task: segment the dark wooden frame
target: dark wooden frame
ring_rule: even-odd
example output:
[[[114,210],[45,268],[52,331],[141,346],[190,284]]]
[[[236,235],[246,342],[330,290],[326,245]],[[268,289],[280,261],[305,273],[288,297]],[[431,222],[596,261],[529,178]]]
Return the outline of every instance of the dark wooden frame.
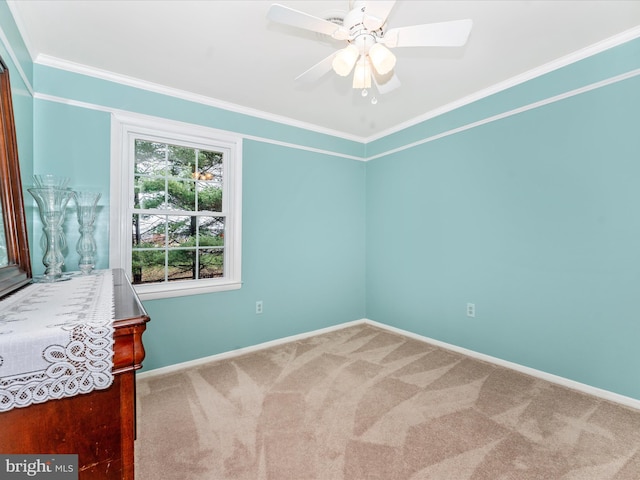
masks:
[[[17,145],[9,72],[4,61],[0,57],[0,194],[8,260],[8,265],[0,268],[0,298],[25,285],[31,281],[32,275],[24,204]]]
[[[135,371],[141,367],[145,354],[142,338],[149,317],[122,269],[114,269],[113,274],[114,336],[113,383],[109,388],[16,408],[0,413],[0,453],[5,454],[21,454],[37,453],[78,455],[78,480],[134,480],[134,451],[136,432],[136,412]],[[39,286],[34,286],[36,297]]]

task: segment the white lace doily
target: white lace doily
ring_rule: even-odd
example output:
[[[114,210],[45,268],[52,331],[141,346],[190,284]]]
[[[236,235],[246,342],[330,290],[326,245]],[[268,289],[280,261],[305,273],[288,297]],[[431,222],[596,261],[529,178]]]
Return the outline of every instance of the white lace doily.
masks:
[[[0,412],[32,404],[107,388],[112,384],[114,311],[112,271],[103,269],[87,276],[74,276],[70,280],[61,282],[31,284],[0,302]]]

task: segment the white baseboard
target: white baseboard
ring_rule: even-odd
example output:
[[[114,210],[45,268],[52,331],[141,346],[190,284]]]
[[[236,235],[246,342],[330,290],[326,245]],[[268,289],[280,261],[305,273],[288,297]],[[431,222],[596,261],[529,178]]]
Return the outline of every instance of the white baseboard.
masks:
[[[262,343],[248,347],[233,350],[185,362],[138,373],[137,377],[142,379],[171,373],[210,362],[234,357],[322,334],[365,323],[395,333],[475,358],[484,361],[507,368],[575,390],[636,409],[640,410],[640,400],[632,398],[555,375],[471,350],[427,337],[365,318],[333,326]]]
[[[575,381],[559,376],[525,366],[481,353],[427,337],[381,323],[373,321],[365,318],[362,322],[421,341],[428,343],[484,361],[504,367],[538,378],[575,390],[601,398],[636,409],[640,410],[640,400],[622,395]]]
[[[232,358],[242,355],[303,339],[360,324],[365,323],[367,319],[361,319],[332,326],[300,334],[289,336],[266,342],[213,355],[188,361],[151,370],[136,373],[138,378],[144,378],[171,373],[210,362],[220,360]]]

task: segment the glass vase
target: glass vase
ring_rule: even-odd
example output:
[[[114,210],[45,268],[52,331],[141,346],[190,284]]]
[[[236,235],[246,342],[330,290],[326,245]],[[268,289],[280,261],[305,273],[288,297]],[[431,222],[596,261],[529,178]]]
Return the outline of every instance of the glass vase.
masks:
[[[63,250],[66,244],[62,226],[64,222],[67,204],[74,194],[66,185],[69,180],[65,177],[59,177],[54,180],[52,176],[46,183],[41,183],[36,175],[36,186],[28,189],[38,205],[39,213],[46,239],[46,247],[42,262],[46,267],[43,277],[36,278],[35,281],[46,282],[55,282],[68,279],[63,276],[62,268],[64,261]]]
[[[96,243],[93,234],[97,203],[101,196],[98,192],[78,191],[74,193],[77,207],[77,216],[79,227],[80,237],[77,243],[76,249],[79,255],[79,261],[78,265],[82,274],[86,275],[90,274],[95,267]]]

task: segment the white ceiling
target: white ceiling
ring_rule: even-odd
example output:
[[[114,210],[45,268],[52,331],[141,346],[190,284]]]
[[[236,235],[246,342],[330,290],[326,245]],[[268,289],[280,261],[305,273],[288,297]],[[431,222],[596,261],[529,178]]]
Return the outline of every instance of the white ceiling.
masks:
[[[272,1],[72,0],[9,0],[9,5],[34,60],[51,64],[61,60],[211,98],[237,107],[242,111],[256,111],[268,118],[282,118],[359,140],[375,138],[494,89],[526,77],[571,54],[583,55],[586,48],[612,38],[611,42],[640,36],[640,1],[541,1],[537,0],[459,1],[433,1],[399,0],[388,19],[388,28],[468,18],[475,23],[466,46],[455,48],[396,48],[396,72],[402,84],[400,88],[380,98],[375,106],[350,87],[351,80],[330,73],[313,85],[301,86],[293,82],[296,76],[344,45],[313,33],[271,22],[265,16]],[[318,16],[348,9],[348,1],[277,1],[282,4]]]

